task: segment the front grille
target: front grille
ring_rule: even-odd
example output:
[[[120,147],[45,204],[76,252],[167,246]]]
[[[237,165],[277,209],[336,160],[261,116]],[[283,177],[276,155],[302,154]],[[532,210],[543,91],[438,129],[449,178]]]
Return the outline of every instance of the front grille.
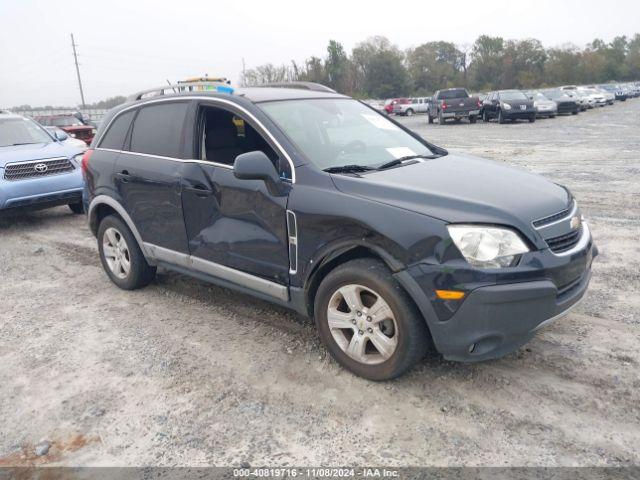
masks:
[[[583,229],[581,227],[566,234],[565,234],[547,239],[545,240],[550,249],[555,253],[561,253],[571,249],[577,244],[581,236]]]
[[[19,180],[42,177],[66,173],[74,170],[74,166],[68,158],[56,158],[54,159],[41,160],[19,163],[7,164],[5,167],[4,176],[5,180],[15,181]]]
[[[537,228],[547,225],[555,221],[568,216],[574,207],[574,202],[571,202],[570,206],[564,210],[561,211],[549,216],[540,219],[533,222],[533,226]]]

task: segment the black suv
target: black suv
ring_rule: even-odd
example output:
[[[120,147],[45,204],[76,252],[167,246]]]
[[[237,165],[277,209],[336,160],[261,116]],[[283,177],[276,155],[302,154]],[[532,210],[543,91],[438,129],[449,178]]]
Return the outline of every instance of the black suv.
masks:
[[[537,114],[537,110],[532,99],[519,90],[502,90],[500,91],[490,92],[485,99],[481,108],[481,114],[483,121],[487,122],[496,117],[498,121],[501,125],[508,120],[526,119],[530,122],[535,122]]]
[[[527,342],[538,328],[565,313],[584,295],[591,275],[591,261],[598,251],[570,191],[541,177],[491,161],[446,152],[361,102],[333,92],[282,88],[246,88],[232,92],[196,91],[140,98],[110,111],[83,161],[91,231],[97,236],[101,262],[110,279],[122,289],[136,289],[152,282],[158,265],[260,297],[314,318],[324,344],[338,362],[363,377],[380,381],[400,375],[421,359],[430,346],[450,360],[471,361],[499,357]]]

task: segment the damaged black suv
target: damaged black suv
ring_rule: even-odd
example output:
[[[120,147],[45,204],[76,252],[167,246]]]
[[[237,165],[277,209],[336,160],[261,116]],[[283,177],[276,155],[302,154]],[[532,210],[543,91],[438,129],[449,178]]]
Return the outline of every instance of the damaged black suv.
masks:
[[[591,264],[597,250],[575,199],[567,189],[534,174],[490,161],[445,151],[362,103],[319,86],[302,88],[254,88],[172,92],[167,87],[140,95],[109,113],[83,160],[90,228],[97,237],[101,262],[110,279],[123,290],[147,286],[161,266],[284,305],[315,319],[321,338],[332,356],[342,365],[361,376],[376,380],[393,378],[408,370],[432,347],[450,360],[473,361],[499,357],[525,344],[541,326],[561,316],[583,297],[591,276]]]

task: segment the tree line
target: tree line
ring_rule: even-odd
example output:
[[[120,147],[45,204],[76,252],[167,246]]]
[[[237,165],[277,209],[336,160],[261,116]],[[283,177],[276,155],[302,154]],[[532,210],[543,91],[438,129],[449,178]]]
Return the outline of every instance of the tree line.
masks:
[[[485,35],[479,36],[472,45],[460,45],[443,41],[428,42],[403,51],[383,36],[375,36],[357,44],[349,55],[340,42],[330,39],[324,59],[313,55],[300,64],[294,61],[279,66],[268,63],[244,71],[241,77],[241,85],[248,86],[287,81],[310,81],[327,85],[339,92],[361,98],[386,98],[407,95],[415,96],[430,95],[437,89],[459,86],[463,86],[475,91],[483,91],[512,88],[521,89],[570,84],[602,83],[640,79],[640,33],[632,37],[618,36],[608,43],[598,38],[582,48],[570,44],[546,49],[538,39],[511,40]]]

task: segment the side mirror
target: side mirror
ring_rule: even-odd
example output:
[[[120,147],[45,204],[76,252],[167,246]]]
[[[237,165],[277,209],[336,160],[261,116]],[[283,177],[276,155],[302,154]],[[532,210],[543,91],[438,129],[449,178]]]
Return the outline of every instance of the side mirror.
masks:
[[[68,139],[69,137],[67,133],[63,131],[59,130],[56,130],[54,133],[55,138],[59,141],[62,142]]]
[[[236,157],[233,170],[236,178],[244,180],[264,180],[270,192],[276,195],[282,194],[282,181],[276,168],[272,162],[263,151],[252,151],[240,155]]]

